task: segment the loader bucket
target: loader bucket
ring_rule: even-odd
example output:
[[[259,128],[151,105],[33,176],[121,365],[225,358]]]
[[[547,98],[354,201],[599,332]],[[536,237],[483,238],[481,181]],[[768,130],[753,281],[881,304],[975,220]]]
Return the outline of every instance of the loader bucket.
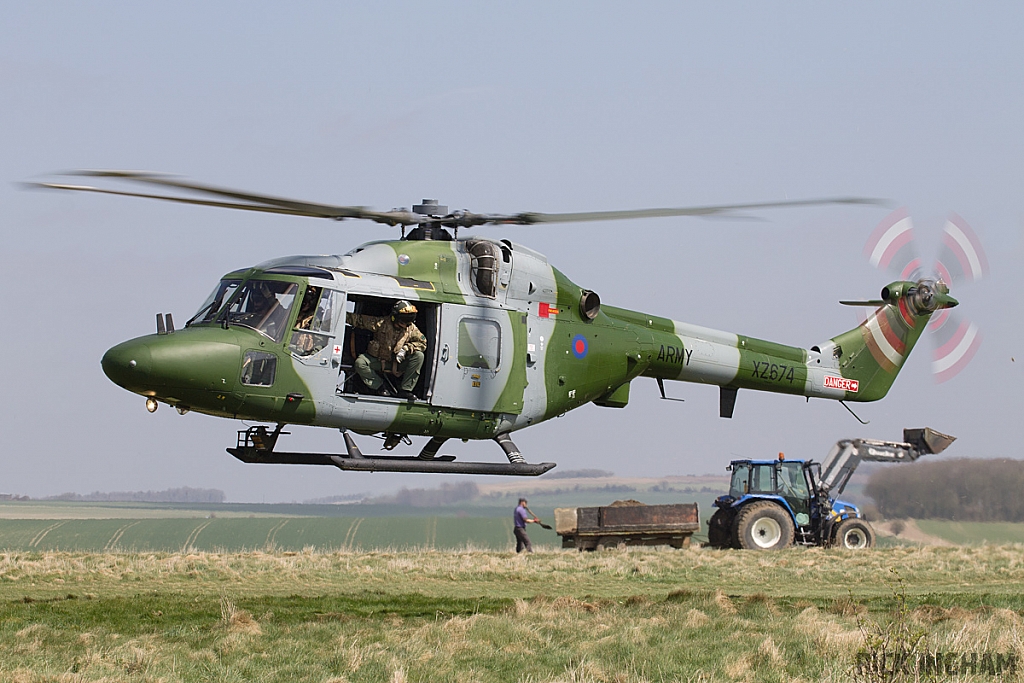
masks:
[[[904,429],[904,442],[908,443],[915,447],[922,454],[934,454],[941,453],[957,438],[952,436],[940,433],[930,428],[920,428],[918,429]]]

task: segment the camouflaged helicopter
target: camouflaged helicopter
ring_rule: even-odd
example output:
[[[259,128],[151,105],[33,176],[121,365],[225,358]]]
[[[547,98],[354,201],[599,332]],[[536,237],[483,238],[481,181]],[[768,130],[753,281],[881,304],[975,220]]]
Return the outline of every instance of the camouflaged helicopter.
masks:
[[[332,465],[344,470],[516,475],[540,475],[556,463],[527,463],[509,435],[589,403],[611,408],[625,408],[634,378],[654,378],[665,398],[665,379],[720,386],[720,417],[732,417],[738,390],[746,389],[846,401],[875,401],[885,396],[934,311],[958,305],[941,280],[896,281],[883,288],[879,300],[841,302],[877,308],[862,325],[805,349],[779,344],[602,304],[598,294],[573,283],[536,251],[510,241],[458,236],[459,231],[486,225],[516,225],[676,216],[706,216],[736,211],[828,204],[874,204],[873,200],[846,198],[685,208],[575,213],[482,214],[454,211],[428,199],[408,210],[382,211],[305,202],[203,185],[160,174],[118,171],[80,171],[77,175],[140,183],[165,190],[160,194],[60,183],[35,183],[37,187],[142,197],[215,207],[334,219],[364,219],[401,229],[401,240],[368,242],[343,255],[287,256],[228,273],[182,329],[176,329],[170,314],[157,316],[157,333],[119,343],[104,354],[101,368],[114,383],[144,397],[151,413],[163,402],[185,412],[267,423],[242,430],[230,454],[247,463]],[[412,303],[415,325],[426,339],[421,373],[409,391],[370,391],[355,368],[372,339],[351,323],[360,316],[386,318],[399,301]],[[287,424],[341,429],[346,447],[342,454],[294,453],[275,450],[279,438]],[[495,440],[509,462],[460,462],[439,452],[447,439]],[[417,456],[363,455],[351,434],[383,435],[387,451],[417,435],[430,438]]]

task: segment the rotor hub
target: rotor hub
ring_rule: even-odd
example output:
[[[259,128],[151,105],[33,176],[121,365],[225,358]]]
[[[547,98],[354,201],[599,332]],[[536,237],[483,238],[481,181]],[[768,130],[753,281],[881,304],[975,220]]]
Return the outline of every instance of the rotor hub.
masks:
[[[448,207],[445,205],[439,205],[438,200],[434,199],[423,199],[421,204],[413,205],[413,212],[420,215],[424,215],[434,217],[440,217],[448,214]]]
[[[909,303],[918,315],[932,313],[941,308],[950,308],[956,306],[957,302],[948,295],[949,289],[947,285],[940,280],[922,279],[908,291]]]

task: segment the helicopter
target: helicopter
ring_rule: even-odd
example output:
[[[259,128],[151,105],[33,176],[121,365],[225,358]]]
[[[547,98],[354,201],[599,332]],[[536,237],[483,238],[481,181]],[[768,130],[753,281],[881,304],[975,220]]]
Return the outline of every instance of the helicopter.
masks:
[[[149,198],[197,205],[339,220],[362,219],[401,229],[400,239],[368,242],[342,255],[285,256],[225,274],[195,315],[177,330],[171,314],[157,314],[155,333],[120,343],[106,351],[100,365],[110,381],[144,397],[151,413],[163,402],[176,410],[262,423],[240,431],[229,453],[245,463],[329,465],[343,470],[539,476],[557,464],[527,462],[510,435],[589,403],[611,408],[626,408],[633,379],[654,378],[664,399],[666,380],[718,385],[720,417],[732,418],[739,389],[857,402],[877,401],[885,396],[934,312],[959,305],[942,279],[899,280],[884,286],[878,299],[840,303],[876,309],[858,327],[803,349],[603,304],[598,293],[575,284],[538,252],[509,240],[459,236],[459,232],[479,227],[681,216],[711,216],[741,211],[830,204],[873,205],[879,201],[852,197],[678,208],[572,213],[484,214],[450,210],[434,200],[391,211],[308,202],[205,185],[165,174],[131,171],[78,171],[68,174],[146,185],[150,192],[54,182],[31,183],[33,187]],[[371,389],[359,364],[375,340],[357,321],[396,322],[399,309],[423,336],[422,365],[412,384],[399,391],[386,363],[379,363],[381,386]],[[335,454],[278,451],[277,444],[288,424],[340,429],[346,451]],[[508,462],[463,462],[439,453],[448,439],[495,441]],[[416,437],[430,437],[417,455],[366,455],[351,435],[382,436],[386,452]]]

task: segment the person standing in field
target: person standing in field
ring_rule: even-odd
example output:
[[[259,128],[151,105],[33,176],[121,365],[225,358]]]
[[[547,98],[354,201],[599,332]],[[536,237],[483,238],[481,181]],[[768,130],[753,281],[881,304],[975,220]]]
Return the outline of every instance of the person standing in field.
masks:
[[[525,549],[527,553],[532,553],[532,545],[526,531],[526,523],[539,523],[540,520],[529,511],[527,507],[527,500],[521,497],[514,512],[514,533],[516,540],[516,552],[519,553]]]

